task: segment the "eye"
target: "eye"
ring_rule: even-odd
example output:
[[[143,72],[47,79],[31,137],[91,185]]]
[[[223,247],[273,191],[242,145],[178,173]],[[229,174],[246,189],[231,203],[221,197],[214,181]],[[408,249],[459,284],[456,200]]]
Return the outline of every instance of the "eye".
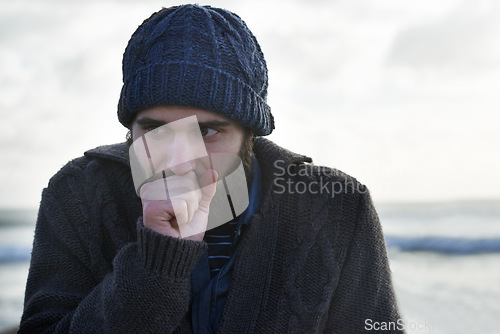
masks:
[[[145,132],[150,132],[155,130],[159,127],[157,126],[146,126],[148,127],[144,127]]]
[[[205,127],[200,127],[201,134],[204,138],[208,138],[213,136],[215,135],[220,132],[216,130],[211,128]]]
[[[164,141],[173,139],[174,133],[168,125],[164,125],[160,126],[156,125],[149,125],[144,127],[144,131],[146,132],[148,138],[154,140],[160,140]]]
[[[144,127],[145,132],[149,133],[152,135],[158,135],[163,134],[167,132],[167,128],[164,126],[151,125],[149,126]]]

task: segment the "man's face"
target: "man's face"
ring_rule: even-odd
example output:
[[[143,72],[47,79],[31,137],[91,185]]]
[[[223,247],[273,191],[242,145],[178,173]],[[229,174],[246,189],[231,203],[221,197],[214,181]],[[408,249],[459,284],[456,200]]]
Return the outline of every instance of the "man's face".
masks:
[[[190,155],[197,154],[193,150],[206,151],[209,155],[216,153],[228,153],[234,156],[239,156],[243,141],[245,132],[243,126],[225,117],[215,113],[198,108],[177,106],[160,106],[147,109],[139,112],[132,125],[132,139],[135,141],[143,135],[167,124],[172,124],[172,131],[177,133],[175,142],[171,144],[168,150],[168,164],[176,175],[182,175],[196,168]],[[188,125],[182,130],[182,120],[188,120],[191,116],[196,116],[202,136],[202,142],[197,142],[193,148],[190,144],[189,136],[182,134],[190,132],[186,129],[190,126]],[[205,147],[198,147],[204,144]]]

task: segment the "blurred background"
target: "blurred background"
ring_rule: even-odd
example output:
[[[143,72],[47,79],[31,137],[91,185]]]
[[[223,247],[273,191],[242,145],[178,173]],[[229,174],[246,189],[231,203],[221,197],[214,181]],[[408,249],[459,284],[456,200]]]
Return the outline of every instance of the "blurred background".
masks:
[[[398,299],[408,333],[496,333],[500,325],[500,171],[500,112],[500,3],[492,0],[443,0],[439,1],[363,0],[263,0],[221,1],[200,2],[226,8],[240,15],[259,40],[268,63],[270,83],[268,100],[276,121],[276,128],[270,139],[293,151],[311,156],[316,164],[332,166],[354,176],[369,187],[385,231]],[[116,108],[121,87],[121,58],[128,39],[141,22],[162,7],[180,4],[172,1],[147,0],[143,1],[0,0],[0,332],[17,324],[22,310],[24,288],[37,209],[41,192],[50,178],[69,160],[96,146],[124,141],[126,130],[117,121]]]

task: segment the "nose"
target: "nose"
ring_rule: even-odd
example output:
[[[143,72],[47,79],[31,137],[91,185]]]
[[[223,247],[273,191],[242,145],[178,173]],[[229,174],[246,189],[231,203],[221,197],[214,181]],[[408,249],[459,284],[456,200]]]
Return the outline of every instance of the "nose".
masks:
[[[170,167],[170,170],[176,175],[184,175],[190,172],[191,171],[195,170],[196,166],[196,164],[195,160],[192,160],[187,162],[174,165]]]
[[[171,170],[174,174],[179,175],[184,175],[196,169],[196,148],[192,147],[189,142],[188,138],[184,138],[183,134],[177,134],[174,141],[169,146],[167,154],[168,155],[166,168]]]

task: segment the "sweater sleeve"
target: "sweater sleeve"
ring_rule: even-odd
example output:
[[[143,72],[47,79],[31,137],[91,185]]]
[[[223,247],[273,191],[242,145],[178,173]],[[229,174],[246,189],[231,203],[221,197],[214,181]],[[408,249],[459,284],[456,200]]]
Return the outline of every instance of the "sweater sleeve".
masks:
[[[330,308],[326,332],[331,333],[360,333],[373,330],[378,333],[404,333],[404,325],[398,311],[395,295],[393,288],[385,243],[380,222],[368,191],[365,186],[360,186],[360,198],[356,209],[357,215],[356,223],[350,240],[346,257],[340,276],[338,286],[334,294]]]
[[[111,271],[98,282],[91,271],[91,263],[100,255],[90,254],[77,222],[69,221],[66,214],[71,208],[64,207],[48,187],[43,194],[36,228],[29,274],[26,288],[24,312],[21,321],[19,333],[147,333],[159,332],[168,333],[174,331],[179,325],[188,310],[190,295],[190,274],[198,260],[206,249],[205,243],[176,239],[164,236],[145,228],[140,220],[137,225],[138,240],[127,244],[118,252],[113,261]]]

